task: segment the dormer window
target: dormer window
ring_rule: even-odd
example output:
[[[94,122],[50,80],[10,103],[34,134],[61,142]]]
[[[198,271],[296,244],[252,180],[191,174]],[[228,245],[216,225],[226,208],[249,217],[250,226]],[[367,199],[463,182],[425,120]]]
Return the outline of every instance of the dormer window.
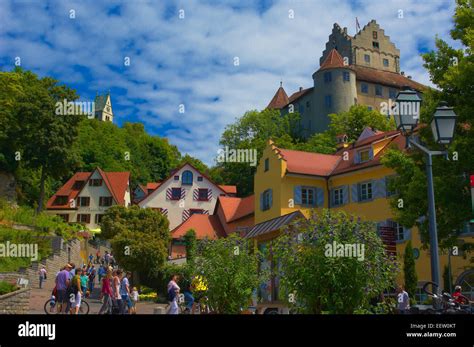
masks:
[[[75,181],[72,189],[77,190],[83,189],[82,188],[84,184],[84,181]]]
[[[62,206],[67,204],[68,202],[68,196],[56,196],[56,197],[53,203],[54,206]]]
[[[360,150],[358,153],[358,162],[361,163],[367,162],[370,161],[372,156],[371,149],[363,149],[365,150]]]
[[[192,185],[193,183],[193,175],[191,171],[187,170],[188,171],[184,171],[182,175],[182,184],[185,185]]]

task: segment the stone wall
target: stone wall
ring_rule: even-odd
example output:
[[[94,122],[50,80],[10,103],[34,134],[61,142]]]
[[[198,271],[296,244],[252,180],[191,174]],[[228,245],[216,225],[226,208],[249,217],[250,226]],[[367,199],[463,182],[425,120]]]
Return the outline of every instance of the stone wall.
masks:
[[[22,289],[9,293],[0,296],[0,314],[27,314],[29,310],[30,288],[22,288]]]
[[[1,171],[0,174],[0,198],[4,198],[8,201],[16,201],[16,183],[13,175],[12,174]]]

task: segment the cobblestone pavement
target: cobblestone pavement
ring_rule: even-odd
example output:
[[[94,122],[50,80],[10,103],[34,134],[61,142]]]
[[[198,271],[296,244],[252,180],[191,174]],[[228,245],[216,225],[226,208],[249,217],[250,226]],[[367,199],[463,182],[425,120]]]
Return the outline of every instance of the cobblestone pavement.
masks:
[[[37,287],[31,289],[29,314],[45,314],[44,307],[45,302],[50,298],[54,285],[53,280],[48,279],[43,285],[43,288],[41,289]],[[93,293],[90,297],[85,300],[89,303],[90,309],[90,314],[97,314],[102,304],[99,299],[100,289],[98,286],[96,281]],[[153,314],[155,308],[160,307],[166,307],[167,305],[158,304],[149,302],[137,302],[137,314]]]

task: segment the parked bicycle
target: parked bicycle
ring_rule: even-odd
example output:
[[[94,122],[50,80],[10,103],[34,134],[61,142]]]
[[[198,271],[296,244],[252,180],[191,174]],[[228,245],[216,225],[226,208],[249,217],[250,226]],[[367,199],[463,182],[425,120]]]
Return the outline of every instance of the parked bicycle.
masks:
[[[446,292],[439,293],[438,289],[439,287],[437,283],[431,282],[426,282],[422,289],[422,291],[432,298],[432,306],[425,309],[418,307],[414,307],[411,311],[411,313],[438,314],[473,314],[473,308],[471,303],[468,298],[462,295],[457,301],[452,297],[450,293]],[[427,290],[429,286],[432,286],[432,291]]]
[[[44,310],[47,315],[53,314],[61,314],[58,311],[59,304],[54,300],[53,299],[49,299],[45,302],[44,306]],[[85,314],[85,315],[89,314],[90,308],[89,304],[83,299],[82,298],[81,303],[79,310],[79,314]],[[65,310],[64,303],[62,309],[65,314]]]

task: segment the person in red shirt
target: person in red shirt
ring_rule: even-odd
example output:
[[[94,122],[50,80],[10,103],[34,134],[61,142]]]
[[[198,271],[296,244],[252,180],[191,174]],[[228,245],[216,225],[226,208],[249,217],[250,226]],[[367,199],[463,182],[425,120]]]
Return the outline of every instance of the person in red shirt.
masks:
[[[469,302],[469,300],[462,294],[462,290],[461,286],[457,285],[452,296],[456,303],[463,304],[468,304]]]

